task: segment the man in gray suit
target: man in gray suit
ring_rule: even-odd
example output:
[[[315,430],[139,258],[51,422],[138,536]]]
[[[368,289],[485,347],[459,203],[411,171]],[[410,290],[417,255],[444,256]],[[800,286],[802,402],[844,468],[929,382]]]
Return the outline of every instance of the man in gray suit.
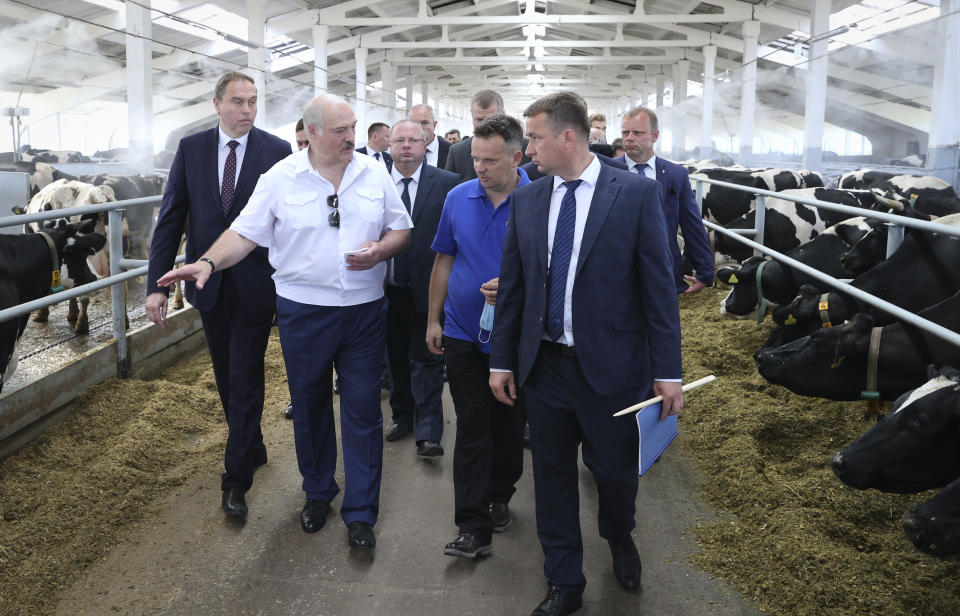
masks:
[[[471,145],[472,137],[468,137],[450,147],[445,168],[460,175],[462,183],[476,178],[471,151]],[[482,90],[473,97],[471,105],[471,112],[474,129],[484,120],[492,115],[504,113],[504,103],[502,97],[496,92],[492,90]],[[520,163],[522,165],[531,161],[525,154],[527,141],[524,137],[522,145],[523,156]]]

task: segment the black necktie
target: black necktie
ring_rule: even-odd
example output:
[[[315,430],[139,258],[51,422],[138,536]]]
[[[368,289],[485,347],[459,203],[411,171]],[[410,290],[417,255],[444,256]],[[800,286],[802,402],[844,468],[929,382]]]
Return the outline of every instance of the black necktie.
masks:
[[[566,190],[562,200],[555,229],[548,276],[548,300],[545,330],[552,340],[557,341],[564,336],[564,313],[566,286],[574,239],[576,216],[576,204],[575,191],[582,181],[578,179],[562,183]]]
[[[374,153],[374,158],[378,160],[378,162],[381,158],[379,151]]]
[[[405,250],[394,257],[394,281],[397,286],[409,286],[408,258]],[[409,215],[411,212],[411,203],[409,190],[409,186],[413,178],[401,178],[404,185],[401,195],[401,199]]]
[[[645,170],[649,167],[649,163],[641,163],[636,165],[632,168],[639,174],[645,176]]]
[[[239,145],[239,142],[235,140],[230,140],[227,145],[231,148],[225,162],[223,174],[223,181],[221,189],[222,207],[224,215],[228,214],[232,206],[235,190],[235,182],[237,166],[237,160],[236,149]]]

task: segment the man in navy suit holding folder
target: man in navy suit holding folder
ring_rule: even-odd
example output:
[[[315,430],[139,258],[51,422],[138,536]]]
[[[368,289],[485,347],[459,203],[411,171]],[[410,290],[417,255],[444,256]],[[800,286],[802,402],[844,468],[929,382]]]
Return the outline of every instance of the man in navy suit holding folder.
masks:
[[[531,428],[538,535],[544,552],[544,569],[550,589],[532,616],[558,616],[579,610],[586,579],[582,571],[583,549],[579,520],[578,449],[581,444],[584,463],[593,473],[598,489],[600,535],[609,542],[615,576],[626,590],[636,590],[640,583],[640,558],[632,537],[638,481],[638,437],[633,423],[611,414],[649,396],[651,390],[663,396],[663,416],[679,413],[682,406],[679,310],[658,184],[648,178],[601,164],[588,149],[589,124],[584,100],[574,93],[560,92],[539,99],[526,109],[528,154],[546,176],[514,192],[502,259],[492,341],[490,386],[500,402],[511,405],[522,390]]]
[[[167,290],[156,285],[159,278],[173,266],[182,233],[186,227],[186,262],[195,262],[234,221],[248,201],[259,178],[276,163],[292,153],[289,143],[253,126],[257,110],[257,91],[250,76],[232,71],[218,79],[213,102],[219,118],[219,127],[182,138],[173,162],[151,244],[146,305],[147,317],[162,326],[167,310]],[[251,487],[254,470],[268,461],[260,426],[264,397],[264,355],[276,305],[276,293],[266,248],[258,247],[229,271],[215,272],[201,291],[187,281],[185,293],[189,302],[199,311],[212,360],[217,387],[228,423],[228,432],[221,485],[223,491],[221,505],[227,515],[242,518],[248,513],[244,494]]]

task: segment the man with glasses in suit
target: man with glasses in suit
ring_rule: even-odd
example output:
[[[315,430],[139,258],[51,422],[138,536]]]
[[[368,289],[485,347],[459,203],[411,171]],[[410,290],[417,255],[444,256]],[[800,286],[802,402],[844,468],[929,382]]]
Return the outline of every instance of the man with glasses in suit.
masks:
[[[409,241],[412,222],[384,164],[354,151],[356,117],[348,104],[339,96],[324,94],[310,102],[303,114],[310,147],[286,158],[262,175],[245,211],[198,261],[167,273],[157,283],[163,287],[177,280],[194,280],[201,289],[211,274],[230,267],[259,245],[268,248],[277,291],[276,310],[293,407],[296,452],[306,498],[299,520],[304,531],[312,534],[323,526],[339,488],[335,479],[337,450],[332,399],[332,370],[334,365],[340,378],[340,413],[344,474],[344,494],[340,509],[351,548],[371,549],[376,541],[373,528],[378,516],[383,443],[380,389],[387,309],[383,286],[387,260],[399,253]]]

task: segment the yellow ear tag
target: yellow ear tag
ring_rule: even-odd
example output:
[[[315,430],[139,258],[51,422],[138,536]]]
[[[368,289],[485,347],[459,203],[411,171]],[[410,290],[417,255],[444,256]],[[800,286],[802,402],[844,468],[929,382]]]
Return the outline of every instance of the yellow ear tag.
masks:
[[[51,271],[51,287],[57,287],[61,286],[61,274],[60,269]]]
[[[829,310],[829,302],[819,302],[818,305],[818,310],[822,311],[827,310]]]
[[[830,367],[831,369],[838,368],[841,364],[845,358],[845,356],[840,356]]]
[[[784,321],[784,325],[788,326],[795,325],[797,324],[797,320],[791,312]]]
[[[736,276],[735,274],[732,274],[729,279],[728,285],[729,284],[737,284],[739,281]]]

